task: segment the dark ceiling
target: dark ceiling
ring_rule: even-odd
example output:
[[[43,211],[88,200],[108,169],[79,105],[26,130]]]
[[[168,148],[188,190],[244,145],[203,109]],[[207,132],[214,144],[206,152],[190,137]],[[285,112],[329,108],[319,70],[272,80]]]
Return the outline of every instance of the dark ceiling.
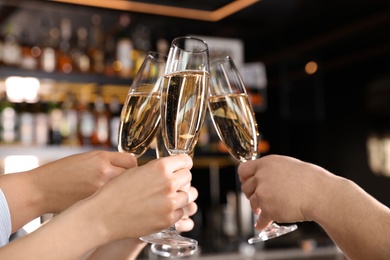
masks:
[[[134,1],[130,1],[132,2],[149,3],[162,5],[167,6],[179,7],[188,8],[199,10],[202,10],[213,11],[237,0],[202,0],[196,1],[198,0],[160,0],[162,1],[156,0],[138,0]]]
[[[270,83],[272,85],[275,69],[283,65],[288,67],[290,78],[299,77],[303,67],[306,62],[313,59],[318,61],[326,71],[332,71],[347,67],[353,64],[377,62],[379,58],[381,62],[390,60],[390,0],[262,0],[232,15],[217,22],[210,22],[188,19],[151,15],[140,13],[132,13],[135,21],[149,24],[153,31],[154,37],[163,36],[170,40],[179,35],[191,34],[218,37],[238,38],[244,40],[245,62],[260,61],[265,63],[269,71]],[[138,2],[164,4],[168,5],[212,11],[235,0],[144,0]],[[26,3],[38,12],[35,18],[40,16],[39,12],[48,8],[39,8],[43,3],[56,5],[50,1],[0,0],[0,23],[7,20],[18,8]],[[93,8],[79,5],[75,9],[69,4],[70,8],[60,8],[60,15],[90,13]],[[114,17],[114,21],[107,21],[106,25],[114,23],[117,16],[117,10],[103,10],[108,13],[107,18]],[[28,24],[32,23],[31,19]]]
[[[217,37],[240,38],[245,42],[245,62],[260,61],[265,63],[270,70],[271,83],[272,85],[272,67],[280,67],[282,63],[289,68],[291,78],[302,76],[302,69],[305,63],[310,60],[316,60],[321,64],[324,71],[335,71],[361,63],[367,64],[381,62],[390,61],[390,0],[341,0],[337,1],[327,0],[262,0],[218,22],[207,22],[166,17],[163,22],[159,21],[156,27],[161,31],[165,31],[169,39],[178,35],[189,34],[204,35]],[[149,0],[145,2],[209,10],[213,10],[227,4],[230,0],[209,1],[205,0],[197,1],[181,1],[177,0],[163,1]],[[369,64],[369,69],[377,67]]]

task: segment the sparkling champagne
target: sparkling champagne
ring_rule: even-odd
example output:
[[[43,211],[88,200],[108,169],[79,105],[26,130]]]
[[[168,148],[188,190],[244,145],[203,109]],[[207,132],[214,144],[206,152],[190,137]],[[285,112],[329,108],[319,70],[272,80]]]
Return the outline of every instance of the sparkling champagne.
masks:
[[[162,103],[162,124],[163,136],[167,149],[171,154],[182,153],[191,153],[195,147],[204,119],[207,106],[207,94],[209,78],[209,73],[204,71],[193,71],[189,70],[172,73],[164,76]]]
[[[255,159],[257,155],[257,143],[258,131],[254,113],[249,101],[247,94],[230,94],[226,95],[214,96],[209,98],[209,107],[216,130],[220,138],[225,144],[228,150],[233,157],[239,161],[243,162],[244,161]]]
[[[121,152],[129,152],[138,157],[142,155],[146,151],[156,135],[160,118],[160,93],[142,93],[132,93],[128,95],[124,109],[122,110],[119,129],[119,137],[118,150]]]

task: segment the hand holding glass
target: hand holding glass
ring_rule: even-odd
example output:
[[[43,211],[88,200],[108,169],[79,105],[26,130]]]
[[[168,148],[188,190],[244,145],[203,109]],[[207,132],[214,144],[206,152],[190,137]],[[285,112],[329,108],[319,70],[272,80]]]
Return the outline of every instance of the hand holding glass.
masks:
[[[249,100],[244,84],[238,71],[233,61],[229,56],[218,60],[212,63],[210,68],[211,74],[208,103],[214,126],[220,138],[226,146],[229,152],[234,158],[240,162],[244,162],[248,160],[252,160],[257,159],[258,129],[253,108]],[[247,240],[250,244],[274,238],[293,231],[297,229],[297,225],[285,226],[280,226],[275,223],[273,223],[264,230],[254,237]]]

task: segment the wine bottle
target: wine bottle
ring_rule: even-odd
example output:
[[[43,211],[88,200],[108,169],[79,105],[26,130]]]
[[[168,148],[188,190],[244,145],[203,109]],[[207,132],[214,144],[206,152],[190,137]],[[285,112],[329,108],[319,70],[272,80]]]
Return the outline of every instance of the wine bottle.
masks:
[[[57,57],[57,63],[58,69],[59,71],[67,74],[71,73],[73,69],[73,65],[71,56],[70,51],[70,42],[72,34],[71,24],[71,20],[67,18],[65,18],[61,20],[60,34],[61,32],[61,37],[59,53]]]
[[[74,93],[68,92],[66,97],[61,107],[62,108],[61,129],[62,144],[68,145],[71,146],[78,146],[77,130],[78,120],[77,106],[76,102],[76,98]]]
[[[6,33],[4,41],[3,50],[3,61],[6,65],[19,67],[21,62],[22,57],[22,53],[20,44],[19,44],[17,36],[11,24],[6,25]]]
[[[104,61],[104,37],[103,30],[101,24],[101,16],[97,14],[94,14],[91,19],[92,27],[90,30],[90,41],[88,49],[88,54],[90,58],[91,62],[91,69],[93,73],[101,74],[104,73],[105,66]]]
[[[56,68],[57,55],[56,51],[58,47],[59,38],[60,32],[58,28],[54,27],[51,27],[44,39],[44,43],[42,48],[41,61],[40,59],[41,69],[46,72],[49,73],[55,72]]]
[[[88,30],[84,27],[79,27],[77,31],[77,42],[75,46],[74,45],[71,52],[72,58],[72,60],[75,66],[75,70],[82,73],[86,73],[90,72],[90,58],[87,54],[88,42]]]
[[[21,62],[20,67],[24,69],[31,70],[36,70],[38,67],[38,58],[40,54],[40,50],[36,45],[35,47],[34,42],[30,33],[27,29],[22,32],[21,42],[22,46],[21,47]]]
[[[78,112],[79,116],[78,127],[78,136],[79,142],[81,146],[90,146],[92,145],[91,140],[94,129],[94,116],[92,110],[92,106],[89,102],[88,97],[90,96],[82,96],[79,101],[78,104]]]
[[[131,22],[130,16],[126,14],[122,14],[119,19],[117,32],[116,37],[116,58],[120,65],[117,69],[120,77],[126,78],[130,78],[132,74],[133,65],[132,55],[133,47],[133,43],[131,39],[130,30],[130,20]]]
[[[9,101],[6,96],[5,94],[1,99],[0,102],[0,141],[6,143],[12,143],[16,141],[17,133],[16,135],[17,129],[17,115],[14,104],[10,102]]]
[[[103,146],[108,147],[110,138],[109,137],[109,113],[106,107],[106,105],[104,101],[103,96],[99,95],[98,94],[95,98],[94,103],[94,107],[93,111],[94,117],[94,130],[92,134],[91,141],[93,146]]]
[[[110,123],[109,129],[110,141],[111,145],[113,148],[117,148],[118,144],[118,135],[122,106],[119,100],[118,96],[114,95],[111,98],[109,105],[110,117]]]
[[[49,126],[49,144],[52,145],[61,145],[62,141],[61,131],[62,111],[60,107],[60,103],[55,96],[53,99],[48,102],[48,106]]]

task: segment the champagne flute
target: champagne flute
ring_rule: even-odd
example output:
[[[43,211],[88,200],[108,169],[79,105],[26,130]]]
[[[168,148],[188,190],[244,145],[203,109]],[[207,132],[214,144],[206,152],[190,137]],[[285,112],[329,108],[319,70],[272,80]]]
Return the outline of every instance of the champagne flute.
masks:
[[[164,143],[169,155],[173,155],[183,153],[191,155],[197,142],[204,120],[207,107],[207,97],[209,81],[209,63],[208,46],[203,40],[192,37],[178,37],[173,40],[170,49],[167,60],[161,96],[161,130]],[[176,230],[174,225],[161,233],[165,236],[157,237],[140,238],[143,240],[152,243],[154,243],[151,248],[153,252],[159,255],[167,257],[172,257],[192,255],[196,252],[198,242],[193,239],[181,236]]]
[[[241,162],[257,159],[258,153],[257,149],[258,137],[258,130],[254,112],[245,89],[244,84],[236,66],[230,57],[225,57],[212,63],[210,69],[211,73],[209,93],[208,104],[214,126],[221,140],[223,141],[232,157]],[[284,226],[280,226],[273,222],[264,230],[254,237],[251,238],[247,241],[251,244],[262,241],[268,240],[293,231],[297,229],[297,225]]]
[[[166,62],[166,57],[156,52],[148,52],[130,87],[125,103],[121,112],[120,123],[118,134],[119,138],[118,145],[119,152],[128,152],[134,154],[137,158],[144,154],[155,137],[158,127],[160,119],[160,99],[162,78]]]

